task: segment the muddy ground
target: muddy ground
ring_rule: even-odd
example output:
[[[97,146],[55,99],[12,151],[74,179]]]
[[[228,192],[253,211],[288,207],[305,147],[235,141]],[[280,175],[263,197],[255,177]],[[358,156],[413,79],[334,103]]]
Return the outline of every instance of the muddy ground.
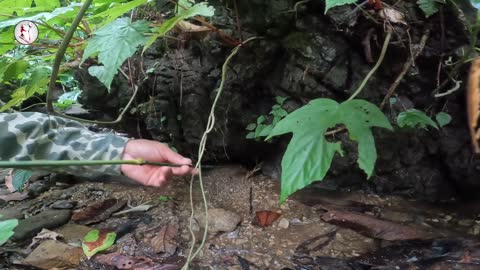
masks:
[[[480,269],[479,245],[480,217],[475,203],[460,204],[453,201],[442,206],[391,196],[384,196],[355,192],[344,193],[322,190],[313,186],[287,200],[283,205],[278,204],[279,183],[275,180],[239,166],[231,165],[205,171],[204,184],[210,210],[209,235],[202,251],[192,264],[191,269]],[[5,202],[0,213],[8,217],[26,218],[20,221],[20,238],[17,230],[13,240],[2,248],[1,269],[28,269],[27,264],[45,269],[181,269],[192,240],[189,230],[190,205],[189,198],[189,179],[181,178],[173,179],[165,188],[150,188],[124,183],[113,183],[117,178],[105,178],[103,182],[68,180],[58,176],[50,180],[39,180],[29,185],[30,197],[22,201]],[[87,260],[79,247],[81,237],[92,228],[108,228],[122,232],[114,245],[100,254],[113,254],[129,256],[130,262],[137,263],[137,268],[117,268],[99,261],[99,255]],[[115,216],[98,211],[87,220],[88,225],[74,225],[82,222],[73,222],[70,211],[78,212],[88,206],[112,198],[124,201],[124,208],[118,211],[144,204],[152,205],[152,209]],[[200,189],[196,180],[193,196],[197,210],[193,231],[197,240],[201,239],[203,223]],[[153,241],[166,225],[175,227],[168,249],[164,242],[161,248]],[[43,227],[62,234],[52,241],[47,235],[29,248],[33,238],[39,231]],[[35,217],[52,211],[67,211],[66,216],[58,220],[58,213],[50,218],[42,219],[43,225],[34,222]],[[256,217],[263,210],[279,213],[279,217],[270,224]],[[139,267],[139,257],[148,262]],[[2,194],[10,194],[3,185]],[[98,222],[92,221],[99,217],[105,219]]]

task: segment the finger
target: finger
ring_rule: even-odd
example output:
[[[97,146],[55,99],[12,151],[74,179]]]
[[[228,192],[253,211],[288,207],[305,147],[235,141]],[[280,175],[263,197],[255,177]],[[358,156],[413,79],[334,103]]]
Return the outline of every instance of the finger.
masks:
[[[192,163],[191,159],[186,158],[167,147],[165,147],[165,149],[163,151],[162,156],[168,161],[175,164],[184,164],[188,165],[192,164]]]
[[[189,174],[192,170],[193,169],[189,166],[185,165],[184,166],[172,168],[172,171],[174,175],[182,176],[185,175]]]

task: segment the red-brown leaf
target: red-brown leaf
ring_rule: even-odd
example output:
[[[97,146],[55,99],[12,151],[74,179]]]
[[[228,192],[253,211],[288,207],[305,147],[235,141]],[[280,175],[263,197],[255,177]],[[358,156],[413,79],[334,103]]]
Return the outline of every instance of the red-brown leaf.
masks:
[[[119,210],[125,206],[126,201],[122,200],[110,199],[93,204],[74,213],[71,220],[83,224],[90,224],[99,222],[108,218],[115,212]]]
[[[269,226],[276,220],[281,216],[281,214],[276,212],[264,210],[262,211],[256,211],[256,215],[254,220],[253,223],[254,224],[261,227],[267,227]]]
[[[169,255],[173,255],[177,248],[176,237],[178,230],[179,226],[176,224],[169,224],[171,225],[162,226],[159,231],[149,237],[148,235],[145,237],[149,239],[145,241],[153,248],[154,253],[166,253]]]

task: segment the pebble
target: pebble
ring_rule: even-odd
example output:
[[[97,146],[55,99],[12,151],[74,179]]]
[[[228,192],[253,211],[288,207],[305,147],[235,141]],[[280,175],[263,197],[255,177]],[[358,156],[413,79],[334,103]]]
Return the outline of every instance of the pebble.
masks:
[[[58,201],[57,201],[51,205],[50,206],[51,208],[56,209],[70,209],[74,208],[74,202],[66,201],[68,200],[60,200]]]
[[[235,230],[237,226],[242,220],[241,216],[234,212],[230,211],[220,208],[213,208],[215,209],[210,209],[208,214],[209,218],[209,231],[213,234],[220,232],[231,232]],[[195,216],[200,226],[203,228],[205,223],[205,214],[200,211]]]
[[[283,218],[281,218],[278,224],[278,227],[283,229],[287,229],[289,227],[290,223],[288,220],[289,219]]]
[[[52,240],[48,240],[41,243],[32,253],[28,255],[24,262],[29,265],[42,269],[75,268],[85,256],[81,248],[71,246],[58,241]]]

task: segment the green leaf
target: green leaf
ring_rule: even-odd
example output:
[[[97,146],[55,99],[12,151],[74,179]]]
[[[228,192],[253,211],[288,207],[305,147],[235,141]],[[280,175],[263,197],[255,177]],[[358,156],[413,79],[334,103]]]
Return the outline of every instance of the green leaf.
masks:
[[[14,229],[18,224],[18,220],[16,219],[9,219],[11,220],[0,221],[0,246],[7,242],[10,237],[14,234]]]
[[[20,104],[26,99],[26,86],[22,86],[14,91],[11,96],[11,100],[3,106],[0,108],[0,112],[2,112]]]
[[[250,132],[246,135],[246,139],[254,139],[255,137],[255,132]]]
[[[259,125],[263,123],[266,119],[267,118],[263,115],[262,115],[258,117],[257,120],[257,125]]]
[[[351,139],[358,142],[359,157],[357,161],[361,169],[365,171],[368,177],[372,175],[376,158],[376,152],[371,127],[381,127],[391,130],[393,129],[385,116],[375,105],[363,100],[350,100],[340,104],[330,99],[317,99],[289,114],[274,127],[267,139],[287,133],[294,133],[282,160],[282,186],[280,198],[281,203],[290,195],[296,191],[307,186],[313,182],[323,180],[330,166],[335,153],[343,155],[340,142],[328,142],[324,135],[328,128],[341,124],[345,125],[349,132]]]
[[[127,12],[137,7],[150,1],[151,0],[135,0],[130,2],[124,3],[116,3],[115,7],[110,7],[106,10],[95,15],[87,19],[90,21],[94,19],[101,18],[103,19],[101,25],[105,25],[113,21]]]
[[[68,12],[73,11],[75,7],[78,7],[82,5],[81,3],[73,3],[69,5],[69,6],[57,8],[51,12],[45,12],[41,13],[28,17],[18,17],[0,22],[0,29],[10,26],[16,25],[19,22],[23,20],[28,20],[36,22],[41,20],[48,21],[56,17],[64,14]]]
[[[445,0],[419,0],[416,2],[419,7],[424,13],[427,18],[436,13],[437,12],[438,12],[440,4],[445,4]]]
[[[246,130],[251,131],[253,131],[256,127],[257,125],[254,123],[249,123],[251,124],[247,125]]]
[[[29,66],[28,62],[27,61],[19,60],[20,61],[16,61],[12,62],[5,67],[5,69],[1,70],[0,75],[0,81],[6,81],[18,79],[20,75],[23,75],[26,71]]]
[[[144,44],[147,40],[143,33],[149,30],[147,21],[138,21],[131,23],[129,18],[120,18],[105,26],[94,33],[94,37],[90,39],[86,48],[82,59],[82,63],[89,57],[98,54],[99,62],[103,64],[103,66],[94,66],[89,68],[89,73],[98,78],[110,91],[111,83],[119,68],[127,58],[131,57],[136,51],[138,47]],[[111,45],[115,43],[115,47]]]
[[[438,129],[438,127],[434,121],[428,116],[423,112],[415,109],[410,109],[408,110],[400,113],[397,118],[397,122],[398,126],[402,128],[404,127],[415,128],[417,127],[422,128],[426,128],[427,126],[431,126],[437,129]]]
[[[160,195],[158,199],[160,202],[166,202],[172,200],[172,197],[170,196],[164,195]]]
[[[443,112],[441,112],[437,114],[435,118],[440,127],[443,127],[449,124],[452,120],[452,118],[450,114]]]
[[[46,9],[44,10],[52,10],[61,6],[59,0],[34,0],[36,5],[36,7],[41,7]]]
[[[33,172],[32,171],[24,170],[15,170],[14,172],[13,179],[12,183],[15,190],[18,191],[22,190],[26,182],[30,179],[33,174]]]
[[[259,137],[265,137],[269,136],[270,132],[273,130],[274,126],[273,125],[269,125],[267,126],[259,133]]]
[[[277,96],[275,98],[277,104],[281,106],[281,105],[285,104],[284,103],[287,99],[287,97]]]
[[[339,6],[348,4],[352,4],[358,2],[355,0],[326,0],[325,14],[326,14],[328,10],[336,6]]]
[[[209,6],[207,2],[201,2],[190,7],[186,10],[182,8],[178,8],[177,15],[169,19],[161,24],[160,26],[153,29],[154,34],[149,38],[144,47],[143,52],[145,52],[155,41],[158,38],[165,35],[167,32],[174,28],[177,23],[179,22],[195,16],[199,16],[210,17],[214,15],[215,10],[213,7]],[[189,5],[184,3],[188,1],[182,1],[185,5]]]
[[[88,259],[99,252],[103,251],[107,249],[113,245],[116,239],[116,233],[108,229],[95,229],[88,232],[84,238],[82,244],[82,248],[84,252]]]

